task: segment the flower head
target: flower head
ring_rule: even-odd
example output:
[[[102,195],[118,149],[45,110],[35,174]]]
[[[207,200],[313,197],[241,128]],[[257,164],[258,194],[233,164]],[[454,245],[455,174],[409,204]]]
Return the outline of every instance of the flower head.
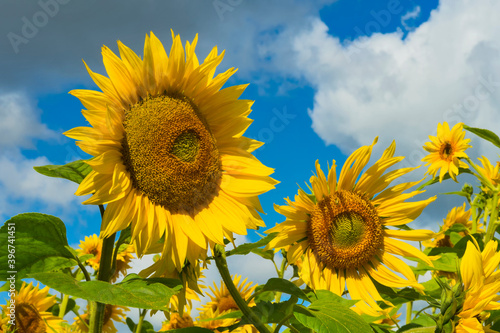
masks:
[[[233,234],[246,234],[248,228],[255,228],[265,225],[257,212],[261,210],[258,195],[272,189],[277,182],[268,176],[274,171],[265,166],[250,153],[263,143],[241,136],[252,121],[248,118],[253,101],[238,99],[247,85],[221,88],[236,70],[232,68],[214,77],[216,69],[223,57],[214,47],[201,65],[195,53],[197,37],[183,48],[180,37],[172,33],[173,43],[168,56],[160,40],[152,33],[146,36],[143,59],[119,41],[120,58],[105,46],[101,51],[108,77],[87,70],[102,91],[82,90],[71,91],[87,109],[82,112],[92,127],[77,127],[64,134],[79,141],[76,145],[95,158],[87,161],[93,169],[80,184],[76,195],[94,194],[84,204],[107,205],[103,218],[101,237],[106,237],[131,225],[132,240],[139,257],[163,238],[162,256],[167,263],[163,268],[180,271],[187,261],[193,264],[206,254],[208,244],[223,244],[223,237],[231,239]]]
[[[335,160],[326,178],[317,161],[316,164],[316,176],[312,176],[310,180],[313,194],[308,196],[301,188],[293,201],[286,199],[288,205],[274,207],[277,211],[285,216],[286,220],[266,232],[278,232],[277,236],[268,244],[267,248],[281,248],[291,245],[287,255],[288,262],[294,263],[302,258],[302,267],[299,274],[303,281],[313,289],[327,289],[341,296],[347,287],[352,299],[365,301],[374,311],[375,315],[382,310],[375,301],[383,301],[371,279],[372,278],[385,286],[396,287],[411,286],[421,288],[409,266],[394,255],[419,258],[430,264],[430,260],[419,250],[397,239],[418,241],[427,239],[433,234],[429,230],[395,230],[390,227],[403,225],[414,220],[435,197],[422,201],[404,202],[422,191],[403,192],[419,182],[404,183],[389,187],[392,181],[414,169],[410,168],[398,169],[385,173],[387,169],[403,159],[402,157],[394,157],[395,143],[391,144],[376,163],[361,174],[362,170],[368,163],[375,140],[372,145],[359,148],[346,161],[337,180]],[[400,273],[404,278],[395,274]]]
[[[2,305],[3,313],[7,313],[9,306],[15,305],[15,316],[16,326],[8,325],[2,321],[2,328],[6,332],[28,333],[37,332],[64,332],[64,326],[62,325],[65,321],[61,318],[55,316],[47,310],[56,303],[55,295],[49,297],[48,293],[50,288],[48,286],[42,289],[37,286],[23,282],[21,287],[15,298],[14,304],[9,300],[6,305]]]
[[[500,307],[498,291],[500,290],[500,271],[498,268],[500,264],[500,252],[496,251],[498,246],[497,241],[491,241],[486,244],[482,254],[479,250],[473,243],[469,241],[464,256],[462,257],[460,269],[465,292],[465,300],[461,312],[457,315],[460,319],[456,328],[456,333],[475,332],[483,332],[487,331],[487,327],[483,327],[481,314],[486,310],[498,310]]]
[[[442,181],[446,173],[449,173],[450,177],[457,182],[456,175],[458,174],[459,168],[468,168],[467,165],[458,158],[467,158],[466,149],[472,147],[468,144],[471,139],[464,139],[465,135],[465,130],[463,130],[463,123],[458,123],[450,130],[449,126],[447,122],[443,122],[443,124],[438,123],[437,136],[429,136],[430,142],[428,142],[422,147],[431,154],[429,154],[421,160],[428,163],[425,165],[429,165],[427,173],[435,177],[439,170],[439,180]]]
[[[94,256],[93,258],[87,259],[85,263],[90,266],[96,271],[99,269],[100,260],[101,256],[102,248],[102,241],[96,234],[89,236],[85,236],[84,241],[80,241],[80,246],[79,244],[80,249],[77,249],[77,253],[81,256],[90,254]]]

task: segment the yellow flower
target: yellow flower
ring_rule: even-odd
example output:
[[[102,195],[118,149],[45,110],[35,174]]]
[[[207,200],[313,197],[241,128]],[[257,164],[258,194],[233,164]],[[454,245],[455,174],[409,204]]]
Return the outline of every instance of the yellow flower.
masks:
[[[79,244],[80,249],[76,249],[79,256],[90,254],[94,255],[94,257],[87,260],[85,263],[90,266],[96,271],[99,269],[100,260],[101,256],[102,248],[102,240],[95,234],[91,236],[85,236],[84,241],[80,241],[80,246]]]
[[[105,307],[103,329],[101,330],[105,333],[114,333],[118,332],[114,325],[114,321],[118,322],[125,323],[126,316],[124,312],[130,311],[127,307],[111,305],[107,304]],[[75,317],[74,327],[75,325],[78,331],[83,332],[89,332],[88,322],[89,324],[89,318],[88,307],[86,312],[79,317]]]
[[[498,186],[500,183],[500,162],[496,163],[495,167],[491,164],[489,160],[484,156],[481,157],[483,158],[478,158],[481,162],[482,163],[482,167],[478,166],[477,167],[482,174],[486,179],[490,181],[493,186]],[[490,190],[486,187],[481,188],[486,192],[490,192]]]
[[[117,253],[116,264],[116,268],[111,280],[112,283],[116,281],[119,277],[120,275],[125,276],[126,276],[127,270],[131,268],[130,263],[132,258],[133,259],[134,258],[132,252],[134,251],[134,247],[131,245],[122,245],[123,247],[121,251]]]
[[[500,289],[500,270],[498,269],[500,262],[500,252],[497,252],[497,241],[489,241],[481,253],[473,243],[468,241],[466,251],[462,258],[460,267],[462,279],[466,293],[462,311],[457,315],[460,319],[456,328],[456,333],[469,332],[489,332],[488,327],[483,327],[481,320],[486,318],[482,315],[483,311],[500,309],[500,296],[497,294]]]
[[[212,293],[208,292],[206,293],[211,299],[208,303],[203,306],[204,309],[211,307],[214,311],[217,310],[222,314],[228,311],[235,310],[239,310],[237,305],[223,281],[221,281],[220,289],[214,282],[214,288],[208,286]],[[247,282],[247,278],[241,281],[242,275],[234,275],[232,278],[234,284],[238,290],[240,294],[244,300],[248,299],[252,295],[254,291],[258,284],[252,286],[252,282]],[[253,300],[249,303],[249,307],[255,305],[255,302]]]
[[[200,308],[200,318],[204,319],[213,318],[238,310],[239,308],[222,280],[219,288],[214,281],[214,289],[210,285],[209,287],[212,293],[208,292],[207,293],[211,300]],[[247,282],[246,278],[241,282],[242,276],[238,275],[234,275],[232,278],[234,284],[238,290],[241,296],[245,301],[250,298],[258,284],[252,286],[253,282]],[[214,329],[220,326],[229,326],[237,322],[239,319],[232,319],[228,318],[214,321],[204,322],[200,322],[203,327],[211,329]],[[246,325],[238,328],[239,332],[246,332],[249,328],[251,333],[251,325]],[[247,304],[250,306],[256,306],[253,299]]]
[[[62,325],[65,321],[61,318],[55,316],[47,310],[56,303],[56,295],[48,296],[49,288],[48,286],[40,290],[37,284],[36,288],[32,283],[28,284],[23,282],[22,286],[15,298],[14,304],[9,299],[6,305],[2,305],[4,315],[9,313],[9,307],[15,305],[15,315],[16,325],[9,325],[2,320],[2,328],[3,332],[29,333],[38,332],[65,332]]]
[[[456,176],[458,173],[458,168],[468,168],[468,165],[458,159],[468,157],[464,151],[472,146],[469,145],[470,139],[464,139],[465,135],[465,130],[463,130],[463,123],[458,123],[450,130],[447,122],[443,122],[443,124],[438,123],[437,136],[429,136],[430,142],[428,142],[422,147],[431,154],[421,160],[428,163],[425,165],[429,165],[427,173],[435,177],[439,169],[439,180],[442,181],[444,176],[448,172],[451,178],[456,181]]]
[[[457,224],[461,224],[466,227],[470,230],[472,227],[471,210],[466,210],[466,205],[465,203],[461,206],[452,208],[448,213],[446,217],[443,221],[444,223],[439,232],[434,235],[434,239],[432,240],[423,241],[422,244],[427,247],[453,247],[454,245],[448,235],[445,235],[445,232],[450,229],[453,225]],[[479,229],[483,224],[479,224],[478,232],[484,231]],[[465,236],[464,232],[459,233],[463,236]]]
[[[100,236],[106,237],[131,225],[132,238],[139,256],[164,237],[163,255],[170,269],[181,270],[187,260],[193,264],[201,257],[206,256],[207,243],[223,244],[223,238],[232,239],[233,233],[245,235],[248,229],[265,226],[257,211],[263,212],[257,196],[273,188],[277,182],[268,176],[274,171],[265,166],[250,153],[263,143],[241,136],[253,120],[248,118],[253,101],[238,99],[247,85],[240,85],[220,89],[236,70],[232,68],[214,77],[217,65],[222,61],[224,51],[219,55],[215,46],[201,65],[195,53],[197,37],[183,49],[180,37],[172,32],[173,42],[169,57],[158,38],[152,33],[146,37],[143,60],[119,41],[120,59],[108,47],[102,47],[103,61],[109,78],[88,70],[90,75],[102,91],[74,90],[70,93],[79,98],[86,109],[82,113],[93,127],[76,127],[64,134],[79,141],[77,145],[95,158],[88,161],[94,170],[81,182],[76,195],[94,194],[84,204],[107,204],[103,219],[103,230]]]
[[[395,255],[419,258],[430,264],[430,260],[421,252],[412,246],[397,239],[416,241],[427,239],[434,233],[427,230],[414,230],[410,231],[389,229],[393,226],[400,226],[415,220],[422,211],[435,197],[415,202],[404,201],[424,191],[403,192],[419,182],[404,183],[388,187],[393,180],[409,172],[415,168],[397,169],[384,174],[387,169],[403,159],[403,157],[394,157],[395,143],[391,144],[376,163],[361,174],[369,160],[375,140],[372,145],[359,148],[346,160],[337,182],[335,160],[327,178],[316,160],[316,175],[310,178],[313,194],[309,196],[300,188],[294,202],[286,198],[287,206],[275,206],[275,209],[286,217],[286,221],[265,232],[280,232],[266,247],[268,248],[282,248],[292,244],[287,254],[288,262],[293,264],[302,258],[302,267],[299,273],[303,281],[313,289],[327,289],[341,296],[347,287],[352,299],[364,301],[375,311],[371,314],[375,316],[382,310],[375,301],[383,301],[370,277],[384,285],[392,287],[410,287],[421,288],[409,266]],[[400,273],[404,279],[395,273]]]
[[[190,312],[184,312],[182,317],[177,313],[175,312],[170,314],[170,320],[167,322],[163,323],[162,327],[159,332],[189,327],[193,327],[194,323],[192,318],[189,313]]]

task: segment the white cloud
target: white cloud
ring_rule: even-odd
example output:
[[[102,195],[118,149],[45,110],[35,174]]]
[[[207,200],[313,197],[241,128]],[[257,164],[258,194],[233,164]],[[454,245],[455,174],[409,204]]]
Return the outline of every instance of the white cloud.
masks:
[[[71,182],[63,179],[47,177],[36,172],[32,166],[36,166],[52,164],[46,157],[39,157],[32,159],[28,159],[18,153],[13,153],[8,156],[4,155],[0,157],[0,216],[4,220],[19,213],[35,209],[40,212],[47,213],[58,213],[62,215],[61,217],[74,215],[75,207],[83,208],[81,204],[82,199],[73,195],[77,188],[77,184]]]
[[[416,6],[412,11],[409,11],[402,16],[401,18],[401,22],[405,29],[409,31],[414,29],[413,28],[413,27],[407,22],[416,19],[420,14],[421,10],[420,6]]]
[[[446,121],[452,124],[461,121],[473,126],[497,130],[500,126],[498,112],[500,104],[500,28],[495,13],[500,10],[500,2],[462,0],[458,1],[442,0],[437,10],[432,12],[429,20],[408,34],[403,41],[403,31],[385,34],[376,33],[369,37],[361,37],[348,44],[329,34],[327,26],[317,17],[292,41],[294,66],[287,66],[292,75],[302,77],[315,88],[314,105],[310,113],[316,133],[328,144],[335,144],[348,154],[361,145],[369,144],[375,136],[380,136],[381,146],[387,146],[393,139],[397,140],[398,150],[415,156],[409,158],[411,165],[417,165],[421,157],[421,145],[435,132],[438,122]],[[490,146],[481,144],[481,149]]]
[[[52,131],[44,124],[40,123],[40,116],[38,111],[32,106],[27,97],[20,93],[10,93],[1,95],[0,96],[0,151],[7,149],[16,147],[25,148],[33,148],[33,139],[48,139],[55,138],[56,134]]]

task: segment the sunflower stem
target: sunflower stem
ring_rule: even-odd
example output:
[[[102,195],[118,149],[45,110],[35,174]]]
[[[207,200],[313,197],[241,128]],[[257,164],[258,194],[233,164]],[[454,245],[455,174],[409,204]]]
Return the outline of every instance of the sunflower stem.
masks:
[[[97,278],[100,281],[109,282],[111,277],[114,273],[112,270],[113,266],[112,262],[113,258],[114,243],[115,241],[116,233],[114,233],[103,240],[102,248],[101,252],[101,256]],[[104,316],[106,304],[95,302],[90,302],[90,323],[89,325],[90,333],[101,333],[104,322]],[[105,210],[103,205],[99,205],[100,210],[101,214],[101,219],[104,215]]]
[[[59,315],[57,315],[61,318],[64,318],[65,312],[66,312],[67,306],[69,299],[69,295],[67,294],[60,294],[62,295],[62,299],[59,310]]]
[[[489,222],[486,234],[485,240],[485,244],[486,244],[494,237],[495,231],[498,225],[498,191],[494,191],[492,202],[492,208]]]
[[[472,234],[478,233],[477,232],[477,220],[478,222],[477,210],[475,206],[476,202],[480,198],[476,195],[471,205],[472,219]]]
[[[138,323],[135,329],[135,333],[140,333],[142,329],[142,325],[147,311],[145,308],[144,310],[140,310],[140,314],[139,318]]]
[[[226,255],[224,247],[222,245],[216,244],[213,251],[214,253],[214,258],[216,265],[223,280],[227,288],[234,300],[237,305],[242,312],[246,319],[256,327],[259,332],[264,333],[271,333],[265,324],[261,322],[259,318],[255,314],[249,307],[245,300],[241,296],[238,290],[234,284],[230,275],[226,259]]]
[[[411,301],[407,303],[406,320],[406,324],[409,324],[411,321],[412,309],[412,305],[413,305]]]

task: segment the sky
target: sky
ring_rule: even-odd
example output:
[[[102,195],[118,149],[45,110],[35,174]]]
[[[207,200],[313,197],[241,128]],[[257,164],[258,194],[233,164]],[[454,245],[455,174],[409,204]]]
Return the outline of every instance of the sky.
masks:
[[[496,13],[500,12],[500,2],[492,0],[443,0],[439,1],[381,0],[372,1],[360,0],[273,1],[255,0],[146,1],[2,0],[0,19],[0,216],[4,221],[21,212],[35,211],[58,216],[66,223],[69,243],[76,246],[83,237],[99,231],[100,219],[97,207],[81,205],[84,198],[74,196],[77,185],[64,180],[44,177],[33,170],[33,166],[64,163],[89,157],[62,133],[74,127],[86,125],[78,99],[68,94],[71,89],[98,89],[88,75],[82,60],[95,72],[105,74],[100,48],[105,45],[117,52],[117,39],[141,55],[146,34],[153,31],[168,49],[171,42],[171,28],[184,42],[198,36],[197,56],[202,60],[214,46],[227,52],[217,71],[222,72],[231,67],[239,68],[226,85],[250,83],[241,98],[255,100],[250,117],[255,120],[244,135],[266,143],[254,153],[265,165],[275,168],[274,178],[280,181],[275,190],[261,196],[265,224],[270,227],[284,219],[273,210],[273,204],[284,204],[284,197],[293,197],[310,177],[316,160],[325,168],[334,159],[340,166],[354,150],[380,137],[372,156],[372,164],[394,139],[397,145],[396,154],[407,156],[399,167],[418,166],[425,153],[421,147],[436,131],[437,123],[446,121],[452,125],[458,122],[495,131],[500,128],[500,29]],[[412,226],[438,231],[438,225],[457,201],[452,197],[439,197]],[[252,257],[243,263],[234,259],[235,271],[263,284],[273,268],[253,269],[251,264],[258,261]],[[495,160],[496,153],[491,144],[480,142],[469,133],[473,146],[472,157],[484,155]],[[459,190],[461,185],[448,182],[423,194],[422,198],[438,193]],[[402,180],[407,181],[421,178],[426,168],[422,167]],[[248,236],[237,238],[237,242],[253,241],[260,237],[251,231]],[[217,279],[216,272],[209,277]]]

